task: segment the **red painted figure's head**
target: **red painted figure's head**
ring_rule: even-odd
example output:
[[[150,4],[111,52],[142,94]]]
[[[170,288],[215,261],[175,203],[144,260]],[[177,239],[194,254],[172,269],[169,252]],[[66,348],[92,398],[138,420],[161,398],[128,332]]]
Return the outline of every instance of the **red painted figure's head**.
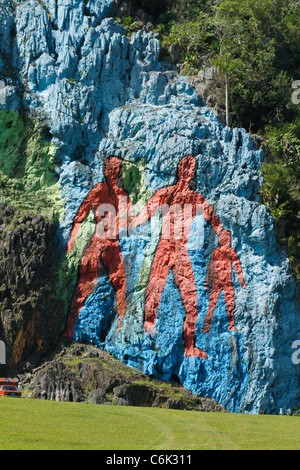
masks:
[[[180,180],[184,179],[187,183],[191,181],[194,175],[196,167],[196,162],[194,157],[190,155],[186,155],[188,156],[183,157],[178,166],[177,173]]]
[[[106,160],[104,172],[105,177],[108,182],[115,186],[117,185],[118,178],[120,171],[121,160],[119,158],[115,157],[111,157]]]
[[[226,245],[230,246],[231,244],[231,233],[227,230],[222,230],[219,236],[219,244],[222,246],[226,246]]]

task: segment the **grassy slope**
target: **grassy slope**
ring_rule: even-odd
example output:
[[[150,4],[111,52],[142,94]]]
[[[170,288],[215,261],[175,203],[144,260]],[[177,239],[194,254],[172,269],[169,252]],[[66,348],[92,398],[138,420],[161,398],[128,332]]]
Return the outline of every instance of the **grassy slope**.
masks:
[[[263,416],[216,413],[206,413],[148,408],[121,407],[44,401],[7,398],[0,398],[1,420],[0,450],[167,450],[261,450],[293,450],[299,448],[300,434],[299,418],[282,416]]]

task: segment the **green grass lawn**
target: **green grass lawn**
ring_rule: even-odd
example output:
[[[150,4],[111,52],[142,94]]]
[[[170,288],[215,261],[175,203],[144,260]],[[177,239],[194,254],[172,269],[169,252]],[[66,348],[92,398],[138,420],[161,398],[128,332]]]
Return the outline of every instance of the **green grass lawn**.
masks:
[[[150,408],[124,407],[43,401],[30,399],[0,398],[0,421],[1,425],[0,442],[0,450],[172,450],[261,450],[295,450],[300,448],[300,417],[264,416],[216,413],[208,413]]]

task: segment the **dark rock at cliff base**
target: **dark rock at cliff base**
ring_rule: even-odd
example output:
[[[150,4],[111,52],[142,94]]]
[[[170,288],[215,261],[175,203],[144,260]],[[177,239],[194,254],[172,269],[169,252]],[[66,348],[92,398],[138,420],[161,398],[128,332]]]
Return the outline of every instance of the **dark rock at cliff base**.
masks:
[[[54,223],[39,215],[26,214],[4,204],[0,204],[0,338],[5,342],[6,348],[7,367],[13,369],[16,365],[21,370],[27,361],[36,364],[54,347],[56,338],[62,323],[60,319],[61,303],[53,299],[53,291],[55,268],[52,253],[56,227]]]
[[[72,372],[63,362],[58,360],[45,364],[35,375],[32,384],[34,391],[34,398],[56,401],[79,402],[83,401],[83,391],[79,381]]]
[[[19,377],[23,387],[23,395],[30,398],[70,402],[87,402],[95,404],[126,406],[160,407],[172,409],[191,410],[217,412],[224,411],[221,405],[210,398],[199,397],[176,383],[168,383],[143,374],[115,359],[103,350],[87,345],[77,344],[68,349],[64,348],[56,355],[54,359],[45,363],[37,369],[33,371],[33,375],[23,375]]]

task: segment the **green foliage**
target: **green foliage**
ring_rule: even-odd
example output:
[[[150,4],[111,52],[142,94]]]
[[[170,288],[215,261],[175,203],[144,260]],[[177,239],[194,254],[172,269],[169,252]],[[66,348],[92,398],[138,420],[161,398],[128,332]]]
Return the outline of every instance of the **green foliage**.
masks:
[[[268,143],[275,160],[278,160],[284,164],[288,168],[294,171],[297,178],[300,174],[300,117],[295,120],[295,121],[288,123],[276,128],[270,127],[266,128]]]
[[[224,0],[214,9],[215,15],[213,20],[216,28],[218,40],[223,51],[230,52],[233,57],[241,60],[243,64],[239,71],[231,89],[232,114],[235,125],[249,128],[251,123],[255,131],[269,124],[274,125],[295,117],[297,110],[291,103],[291,86],[295,76],[299,71],[299,50],[300,42],[299,35],[295,33],[300,26],[299,17],[299,2],[294,1],[268,0],[262,2],[258,0]]]
[[[227,53],[222,54],[216,58],[213,62],[213,65],[219,68],[223,73],[228,74],[233,74],[239,70],[242,66],[242,61],[239,59],[233,59],[232,55],[230,53],[226,52]]]
[[[300,47],[300,3],[296,0],[215,0],[176,0],[172,2],[168,2],[166,12],[157,18],[155,31],[160,33],[163,45],[167,47],[173,42],[181,47],[181,61],[184,66],[183,72],[191,71],[196,72],[201,68],[205,68],[217,62],[220,69],[222,63],[227,62],[226,56],[234,66],[234,75],[231,81],[230,93],[231,113],[234,125],[257,131],[268,125],[275,125],[295,119],[299,111],[291,102],[291,85],[300,75],[299,55]]]
[[[162,24],[158,24],[156,32],[163,32],[162,39],[162,47],[166,47],[172,44],[178,45],[182,50],[181,58],[184,67],[183,71],[188,74],[190,69],[193,72],[197,72],[201,66],[202,51],[207,50],[207,40],[209,36],[209,32],[206,27],[206,15],[204,14],[198,14],[197,18],[192,20],[187,20],[181,23],[173,20],[168,23],[166,29],[163,28]]]
[[[162,46],[162,50],[168,55],[166,51],[171,44],[175,44],[180,47],[181,53],[181,61],[183,65],[183,73],[188,75],[199,72],[203,65],[203,55],[209,53],[209,45],[211,38],[211,31],[209,17],[207,12],[204,7],[206,2],[193,0],[189,1],[184,0],[182,1],[169,2],[165,12],[158,17],[155,27],[155,32],[161,34]]]
[[[284,232],[281,236],[281,242],[287,249],[292,266],[297,276],[300,283],[300,174],[300,120],[299,118],[293,122],[276,128],[272,127],[268,127],[265,134],[269,152],[271,153],[271,161],[263,163],[262,168],[262,173],[264,177],[264,183],[262,187],[261,192],[264,201],[270,208],[272,214],[277,220]]]
[[[138,31],[139,27],[137,22],[135,21],[138,19],[134,19],[130,16],[128,16],[124,18],[118,18],[120,17],[115,18],[115,21],[122,26],[127,30],[127,34],[130,35],[135,32]]]

